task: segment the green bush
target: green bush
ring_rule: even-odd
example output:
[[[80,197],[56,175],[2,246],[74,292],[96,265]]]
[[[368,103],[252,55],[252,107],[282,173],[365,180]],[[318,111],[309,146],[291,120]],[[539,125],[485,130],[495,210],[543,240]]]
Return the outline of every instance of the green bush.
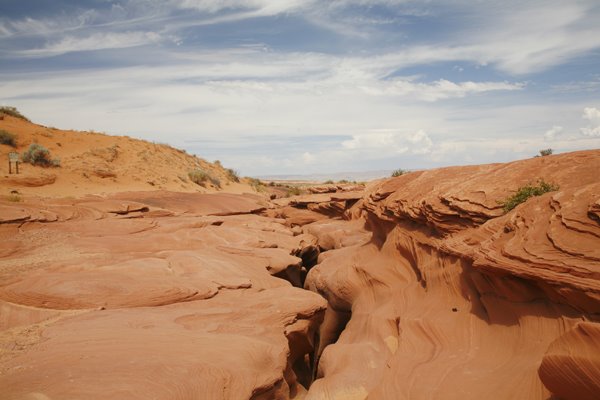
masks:
[[[529,184],[526,185],[517,189],[516,193],[512,196],[499,203],[502,205],[505,212],[509,212],[517,206],[527,200],[531,197],[535,196],[539,196],[546,193],[558,190],[559,186],[554,184],[545,182],[543,179],[540,179],[537,185]]]
[[[401,169],[397,169],[392,172],[391,177],[396,177],[401,176],[407,173],[408,171]]]
[[[539,151],[540,155],[543,156],[548,156],[553,154],[553,150],[550,148],[546,149],[543,149]]]
[[[334,181],[332,180],[328,180],[323,183],[325,184],[334,184]]]
[[[214,177],[207,172],[200,169],[196,169],[189,172],[188,175],[191,181],[203,187],[208,182],[212,183],[215,187],[220,188],[220,180]]]
[[[51,159],[49,150],[43,146],[36,143],[32,143],[27,150],[23,153],[22,158],[23,162],[45,167],[60,167],[60,159]]]
[[[1,107],[0,108],[0,114],[5,114],[30,122],[30,120],[23,115],[14,107],[7,106],[3,106]]]
[[[3,144],[8,145],[12,147],[16,147],[17,143],[16,142],[16,135],[13,134],[7,131],[3,130],[0,129],[0,144]]]

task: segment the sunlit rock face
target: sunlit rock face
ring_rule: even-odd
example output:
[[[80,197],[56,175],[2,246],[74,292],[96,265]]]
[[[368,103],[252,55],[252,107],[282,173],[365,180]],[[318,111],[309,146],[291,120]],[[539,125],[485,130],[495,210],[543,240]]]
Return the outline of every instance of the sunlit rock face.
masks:
[[[126,398],[195,399],[290,398],[304,394],[312,379],[313,340],[326,308],[326,301],[317,294],[293,286],[289,281],[301,279],[302,259],[297,255],[317,241],[313,235],[295,234],[281,221],[251,214],[264,209],[263,200],[254,196],[183,194],[158,192],[122,194],[108,198],[3,203],[1,208],[0,325],[2,329],[0,367],[1,399],[46,398]]]
[[[597,398],[600,364],[596,355],[600,353],[598,321],[600,310],[600,220],[598,216],[600,151],[587,151],[501,164],[449,168],[412,173],[371,186],[362,201],[360,218],[365,220],[373,238],[368,242],[324,252],[321,263],[310,269],[305,287],[326,297],[330,305],[322,329],[317,379],[310,388],[308,398],[431,399],[548,399],[553,393],[565,399]],[[500,203],[522,186],[540,179],[557,184],[560,190],[532,198],[505,214]]]

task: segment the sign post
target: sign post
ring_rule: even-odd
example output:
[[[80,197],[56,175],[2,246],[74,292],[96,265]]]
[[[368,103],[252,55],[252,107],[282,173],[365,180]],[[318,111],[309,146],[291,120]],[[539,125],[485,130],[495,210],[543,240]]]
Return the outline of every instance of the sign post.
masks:
[[[9,170],[9,174],[12,174],[12,163],[15,163],[16,169],[16,174],[19,174],[19,153],[15,152],[10,152],[9,154],[8,152]]]

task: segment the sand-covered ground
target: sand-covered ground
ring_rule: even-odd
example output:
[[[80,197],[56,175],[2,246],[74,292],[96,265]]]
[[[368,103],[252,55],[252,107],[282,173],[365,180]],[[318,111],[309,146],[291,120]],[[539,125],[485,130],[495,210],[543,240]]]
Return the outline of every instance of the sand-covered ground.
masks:
[[[66,131],[39,125],[7,115],[0,115],[0,129],[16,135],[17,148],[0,144],[0,194],[4,194],[8,191],[17,190],[23,194],[51,197],[77,197],[87,194],[113,193],[125,191],[171,190],[181,192],[193,192],[208,193],[217,191],[233,193],[242,193],[255,191],[244,181],[236,182],[221,163],[210,162],[165,144],[153,143],[124,136],[113,136],[101,133],[91,132]],[[20,163],[20,174],[8,175],[8,153],[15,151],[22,155],[32,143],[37,143],[49,150],[51,159],[57,159],[61,162],[58,168],[46,168],[25,163]],[[189,172],[198,169],[204,171],[219,181],[220,187],[209,181],[203,186],[197,185],[189,179]]]

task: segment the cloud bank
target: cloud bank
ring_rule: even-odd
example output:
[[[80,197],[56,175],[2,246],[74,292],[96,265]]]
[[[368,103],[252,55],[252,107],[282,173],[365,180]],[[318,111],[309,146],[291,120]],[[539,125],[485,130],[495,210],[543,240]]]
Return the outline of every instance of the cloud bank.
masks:
[[[111,2],[84,1],[64,9],[61,2],[42,4],[34,11],[0,6],[0,103],[17,106],[34,120],[59,127],[105,131],[172,143],[209,158],[217,158],[246,174],[268,174],[273,168],[286,172],[364,169],[424,168],[442,165],[509,160],[533,155],[549,144],[558,151],[598,147],[600,128],[597,69],[600,45],[600,6],[594,1],[487,1],[335,0],[331,1],[267,0],[126,0]]]

